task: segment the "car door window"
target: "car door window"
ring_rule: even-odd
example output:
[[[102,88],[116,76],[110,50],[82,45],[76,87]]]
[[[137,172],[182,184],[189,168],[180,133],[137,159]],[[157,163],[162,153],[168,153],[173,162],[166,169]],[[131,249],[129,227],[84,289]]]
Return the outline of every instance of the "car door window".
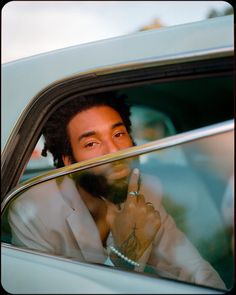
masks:
[[[124,152],[124,158],[104,163],[73,172],[69,165],[69,172],[64,171],[62,175],[44,182],[27,187],[12,198],[4,212],[3,216],[2,239],[7,242],[20,247],[69,258],[77,261],[104,264],[123,269],[131,269],[135,271],[178,280],[219,288],[231,288],[233,284],[233,221],[229,216],[233,217],[233,206],[226,206],[233,203],[233,131],[229,131],[161,149],[158,145],[151,151],[145,151],[146,145],[138,147],[140,155],[125,157],[128,152]],[[140,183],[139,192],[144,196],[145,204],[149,203],[160,215],[161,223],[152,242],[137,260],[137,265],[131,263],[135,260],[130,251],[130,261],[123,257],[117,257],[125,263],[121,265],[116,261],[111,259],[112,265],[107,259],[119,242],[115,238],[115,234],[106,223],[106,202],[114,203],[118,213],[123,211],[128,192],[128,184],[130,180],[128,176],[110,183],[106,179],[112,179],[114,165],[129,175],[134,168],[138,168],[140,172]],[[181,161],[163,161],[162,154],[169,153],[179,158],[180,150],[185,156],[185,164]],[[129,226],[128,220],[132,220],[132,213],[125,224],[120,218],[119,229],[127,230]],[[94,200],[104,208],[100,211],[93,210],[92,205]],[[85,192],[89,193],[95,199],[87,199]],[[135,247],[129,245],[134,252]],[[110,199],[105,198],[110,195]]]
[[[131,107],[132,135],[135,143],[138,145],[155,140],[160,139],[211,124],[224,121],[233,117],[233,79],[231,75],[227,74],[217,75],[218,76],[194,77],[180,78],[159,83],[148,83],[144,85],[136,86],[132,86],[128,88],[115,90],[118,97],[124,95]],[[41,155],[44,140],[41,135],[33,151],[20,180],[22,182],[32,177],[53,169],[53,161],[49,153],[46,158]],[[170,154],[165,153],[165,160],[185,162],[185,157],[179,149],[179,157],[174,157]],[[224,112],[221,111],[222,101],[222,97],[224,97]],[[212,108],[212,101],[214,101],[214,108]],[[34,117],[39,115],[33,113]]]

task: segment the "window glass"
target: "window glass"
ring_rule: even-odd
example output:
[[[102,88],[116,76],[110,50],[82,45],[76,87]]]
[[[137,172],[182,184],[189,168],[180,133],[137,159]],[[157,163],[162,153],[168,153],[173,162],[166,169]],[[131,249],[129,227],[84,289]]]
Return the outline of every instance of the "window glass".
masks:
[[[24,173],[21,178],[20,181],[21,182],[25,181],[40,174],[48,171],[54,169],[52,155],[48,153],[47,157],[43,157],[41,154],[42,150],[44,146],[44,140],[43,136],[41,136],[37,143],[25,169]]]
[[[150,108],[149,107],[133,106],[131,109],[132,131],[134,139],[138,145],[151,141],[160,139],[169,136],[176,134],[176,132],[172,122],[171,122],[170,118],[161,112]]]
[[[126,269],[182,281],[223,289],[233,287],[233,232],[233,131],[216,135],[134,157],[108,163],[68,174],[33,186],[17,196],[9,205],[3,217],[2,239],[19,247],[28,248],[85,262],[100,263],[110,265],[110,267]],[[181,161],[164,161],[162,155],[169,152],[179,158],[179,149],[185,156],[185,164]],[[127,191],[139,191],[139,196],[129,195]],[[132,172],[134,168],[139,168],[139,175]]]
[[[139,145],[152,141],[161,139],[170,136],[175,135],[176,131],[174,126],[171,120],[168,116],[161,112],[151,108],[142,106],[133,106],[131,109],[132,131],[132,135],[136,144]],[[177,147],[174,149],[167,149],[158,154],[155,154],[155,158],[162,162],[178,163],[178,165],[186,165],[186,161],[185,154],[183,153],[181,148]],[[151,154],[146,154],[141,157],[140,160],[143,163],[152,161],[153,155]]]

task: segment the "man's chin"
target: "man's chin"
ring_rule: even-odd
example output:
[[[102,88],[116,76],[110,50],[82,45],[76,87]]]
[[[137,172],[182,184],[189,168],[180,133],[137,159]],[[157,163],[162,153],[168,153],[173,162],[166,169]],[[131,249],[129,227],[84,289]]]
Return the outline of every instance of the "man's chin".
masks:
[[[128,182],[128,177],[124,177],[119,179],[110,181],[108,182],[106,177],[102,175],[94,175],[96,174],[85,172],[87,173],[82,173],[77,176],[77,179],[75,179],[77,185],[81,186],[83,188],[94,197],[99,198],[103,197],[111,202],[115,204],[123,203],[126,199],[127,198]]]

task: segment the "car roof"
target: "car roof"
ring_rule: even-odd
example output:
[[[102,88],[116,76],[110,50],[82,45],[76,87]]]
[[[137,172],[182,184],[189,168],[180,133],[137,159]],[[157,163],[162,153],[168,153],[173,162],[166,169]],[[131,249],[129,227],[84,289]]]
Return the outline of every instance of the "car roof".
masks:
[[[181,58],[195,57],[208,54],[210,59],[210,52],[214,52],[214,54],[221,54],[222,48],[231,52],[234,45],[233,24],[233,16],[225,16],[192,23],[146,31],[109,39],[78,45],[37,55],[7,63],[2,65],[2,133],[1,144],[2,150],[17,120],[30,101],[40,92],[51,84],[75,75],[82,75],[88,73],[104,73],[108,70],[115,69],[121,70],[125,67],[135,68],[138,64],[150,63],[155,61],[162,63],[175,61]]]

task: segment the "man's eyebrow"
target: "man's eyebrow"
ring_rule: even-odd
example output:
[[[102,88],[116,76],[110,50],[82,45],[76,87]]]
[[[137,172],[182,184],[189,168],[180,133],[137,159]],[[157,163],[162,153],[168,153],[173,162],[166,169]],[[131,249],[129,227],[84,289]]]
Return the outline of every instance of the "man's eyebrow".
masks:
[[[86,138],[94,135],[97,133],[94,131],[89,131],[87,132],[86,132],[80,135],[78,139],[78,141],[80,141],[84,138]]]
[[[118,122],[112,125],[111,129],[113,129],[120,126],[125,126],[123,122],[119,121],[121,122]]]
[[[80,135],[78,139],[78,141],[80,141],[85,138],[89,138],[88,137],[96,135],[96,132],[94,131],[90,131],[86,132]],[[115,129],[117,127],[121,126],[125,126],[123,122],[118,122],[116,123],[111,126],[111,129]]]

